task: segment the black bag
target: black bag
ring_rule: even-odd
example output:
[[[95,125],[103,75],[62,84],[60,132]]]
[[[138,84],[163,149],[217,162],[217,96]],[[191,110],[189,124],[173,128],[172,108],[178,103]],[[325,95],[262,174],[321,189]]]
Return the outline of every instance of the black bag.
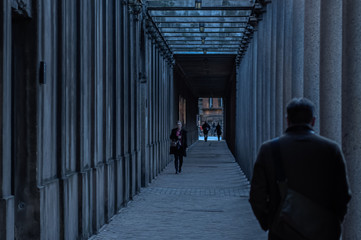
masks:
[[[281,160],[279,139],[273,141],[273,151],[276,170],[276,175],[281,198],[281,203],[271,226],[271,232],[286,240],[337,240],[340,238],[341,228],[340,223],[336,216],[331,212],[329,210],[287,186],[287,182]]]
[[[175,154],[177,150],[177,141],[172,141],[170,145],[170,152],[168,153],[172,154]]]

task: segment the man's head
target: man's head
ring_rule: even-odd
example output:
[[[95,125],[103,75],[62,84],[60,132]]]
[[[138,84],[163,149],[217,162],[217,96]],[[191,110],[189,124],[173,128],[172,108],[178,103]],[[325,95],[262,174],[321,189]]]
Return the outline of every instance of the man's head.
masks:
[[[177,126],[179,130],[180,129],[182,128],[182,123],[179,119],[177,122]]]
[[[287,120],[289,127],[290,125],[299,124],[311,124],[313,127],[315,122],[314,110],[315,108],[313,103],[309,100],[305,98],[294,98],[288,103],[287,108]]]

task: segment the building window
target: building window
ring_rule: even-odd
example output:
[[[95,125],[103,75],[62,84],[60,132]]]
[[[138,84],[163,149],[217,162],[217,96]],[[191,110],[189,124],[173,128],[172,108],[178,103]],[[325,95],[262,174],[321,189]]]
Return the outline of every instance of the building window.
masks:
[[[213,108],[213,98],[209,98],[209,108]]]

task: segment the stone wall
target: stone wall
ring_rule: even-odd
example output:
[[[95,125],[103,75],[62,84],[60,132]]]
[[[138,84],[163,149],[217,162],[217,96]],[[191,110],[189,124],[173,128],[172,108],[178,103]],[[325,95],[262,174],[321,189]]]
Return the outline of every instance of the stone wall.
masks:
[[[0,239],[86,239],[97,231],[144,186],[151,182],[171,160],[168,150],[169,144],[169,132],[175,122],[173,91],[173,69],[172,56],[164,50],[164,44],[147,30],[146,17],[144,10],[132,2],[112,0],[16,1],[5,0],[0,2],[0,73],[1,77],[0,92],[0,119],[1,123],[0,160]]]
[[[316,105],[316,132],[334,140],[342,146],[348,166],[349,178],[353,195],[344,226],[343,239],[361,239],[361,229],[359,225],[361,214],[360,174],[361,164],[359,160],[361,145],[361,131],[359,125],[361,118],[361,100],[359,96],[361,91],[361,75],[359,66],[361,61],[361,44],[360,40],[361,18],[357,13],[361,11],[361,3],[357,1],[315,1],[311,0],[301,1],[296,0],[292,1],[274,0],[264,8],[265,12],[261,17],[245,54],[237,67],[237,93],[236,122],[240,127],[236,129],[236,146],[235,153],[237,160],[250,179],[258,149],[261,143],[282,133],[286,127],[285,114],[286,104],[294,97],[306,97],[312,100]]]

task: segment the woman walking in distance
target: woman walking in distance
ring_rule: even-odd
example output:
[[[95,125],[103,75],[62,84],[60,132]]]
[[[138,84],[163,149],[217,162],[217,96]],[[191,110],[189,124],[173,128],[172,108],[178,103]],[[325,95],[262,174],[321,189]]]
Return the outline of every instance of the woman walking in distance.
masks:
[[[172,141],[170,149],[170,154],[174,154],[174,155],[175,163],[174,161],[175,166],[176,174],[181,173],[183,161],[183,157],[187,156],[186,155],[187,145],[187,131],[182,128],[182,124],[181,121],[177,121],[177,127],[173,129],[172,129],[170,137],[171,141]]]

